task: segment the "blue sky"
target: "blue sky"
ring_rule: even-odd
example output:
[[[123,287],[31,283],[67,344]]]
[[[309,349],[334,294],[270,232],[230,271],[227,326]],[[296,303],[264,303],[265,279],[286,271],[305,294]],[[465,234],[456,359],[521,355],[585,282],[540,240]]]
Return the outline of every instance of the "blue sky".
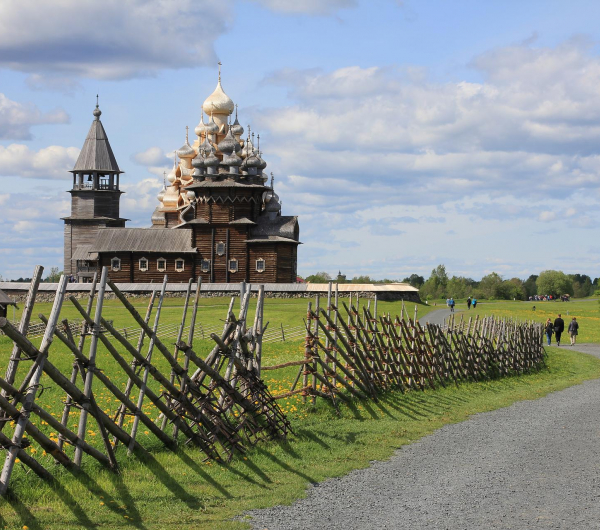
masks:
[[[96,93],[100,94],[101,117],[124,175],[122,213],[135,226],[148,226],[170,153],[184,142],[186,124],[193,128],[199,121],[201,104],[216,86],[216,62],[223,61],[223,88],[239,106],[241,122],[261,134],[261,147],[283,202],[284,215],[300,215],[301,241],[298,272],[305,275],[318,271],[400,279],[414,272],[427,276],[438,263],[445,263],[450,274],[480,277],[494,270],[505,277],[524,277],[549,268],[600,276],[599,210],[600,196],[600,91],[599,4],[591,1],[468,1],[320,0],[96,1],[52,0],[40,5],[4,0],[0,6],[0,275],[7,279],[30,275],[37,262],[48,268],[62,264],[62,216],[68,215],[70,173],[91,122]]]

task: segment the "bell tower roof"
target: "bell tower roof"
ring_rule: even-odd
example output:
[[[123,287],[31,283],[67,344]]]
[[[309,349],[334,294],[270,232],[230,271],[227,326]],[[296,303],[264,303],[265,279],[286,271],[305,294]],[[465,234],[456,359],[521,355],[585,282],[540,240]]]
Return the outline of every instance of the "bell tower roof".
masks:
[[[98,103],[93,111],[94,119],[90,128],[84,144],[74,167],[71,173],[82,172],[97,172],[123,173],[119,168],[104,128],[100,119],[101,112]]]

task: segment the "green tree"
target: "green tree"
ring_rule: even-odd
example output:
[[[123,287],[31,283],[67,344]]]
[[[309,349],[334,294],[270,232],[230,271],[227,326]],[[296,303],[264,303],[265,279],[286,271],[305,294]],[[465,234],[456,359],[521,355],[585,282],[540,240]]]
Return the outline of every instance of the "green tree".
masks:
[[[50,271],[45,280],[45,282],[50,283],[57,283],[60,279],[60,278],[63,273],[64,272],[60,271],[58,267],[52,267]]]
[[[421,294],[426,298],[447,298],[447,290],[448,278],[445,267],[442,263],[432,270],[432,272],[428,280],[423,285],[421,289]]]
[[[543,295],[551,295],[555,297],[566,294],[573,295],[573,285],[571,279],[561,271],[548,270],[540,273],[540,274],[536,281],[538,294]]]
[[[424,277],[416,274],[412,274],[408,277],[403,279],[402,281],[403,283],[407,283],[414,287],[419,288],[425,283],[425,281]]]
[[[523,281],[518,278],[512,278],[512,279],[503,281],[496,291],[496,298],[500,299],[511,300],[525,300],[527,296]]]
[[[537,291],[537,286],[536,281],[538,277],[538,275],[530,275],[528,279],[523,283],[526,293],[526,297],[534,296],[534,295],[538,294]]]
[[[312,283],[326,283],[332,280],[331,276],[326,272],[317,272],[316,274],[310,275],[305,278],[306,281]]]
[[[368,284],[373,283],[373,280],[367,275],[360,275],[362,276],[357,276],[353,277],[350,283],[357,284]]]
[[[495,272],[493,272],[483,277],[479,283],[479,297],[487,299],[495,299],[502,298],[501,286],[503,282],[503,280],[501,276]]]

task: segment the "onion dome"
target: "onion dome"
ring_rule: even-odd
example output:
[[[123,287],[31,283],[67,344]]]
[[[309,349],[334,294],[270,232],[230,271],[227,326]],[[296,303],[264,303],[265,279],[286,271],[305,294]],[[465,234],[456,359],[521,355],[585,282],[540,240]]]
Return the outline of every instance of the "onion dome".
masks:
[[[174,165],[167,177],[167,179],[171,185],[177,178],[177,169],[176,156],[174,159]]]
[[[211,146],[209,153],[206,157],[204,161],[206,167],[208,168],[213,167],[217,167],[220,163],[220,159],[216,156],[215,152],[214,147]]]
[[[205,129],[205,133],[214,135],[218,133],[219,129],[218,125],[214,122],[214,118],[211,112],[211,119],[207,125],[206,123]]]
[[[239,148],[239,144],[234,137],[230,128],[227,134],[223,140],[218,144],[218,149],[223,153],[227,155],[231,155],[231,153],[236,151],[236,144]]]
[[[225,114],[230,115],[234,109],[234,102],[225,93],[222,87],[221,82],[220,67],[219,72],[218,84],[214,91],[203,103],[203,110],[207,113],[212,112],[216,114]]]
[[[259,153],[257,158],[260,162],[258,169],[260,169],[262,172],[267,166],[267,164],[261,156],[262,153]]]
[[[241,166],[243,162],[241,158],[240,158],[234,150],[231,155],[228,155],[224,156],[223,161],[221,165],[223,166],[232,167],[230,166],[239,167]]]
[[[166,188],[163,184],[163,187],[160,192],[159,192],[157,196],[157,200],[161,203],[165,195],[166,191]]]
[[[243,127],[240,124],[238,120],[237,109],[237,105],[235,106],[236,110],[236,115],[235,120],[232,126],[231,125],[232,133],[237,137],[238,141],[244,131]]]
[[[279,197],[273,190],[266,192],[264,196],[265,208],[266,212],[280,212],[281,208]]]
[[[196,135],[199,137],[204,133],[206,128],[206,124],[204,122],[204,113],[202,110],[201,115],[201,119],[199,123],[194,130]]]
[[[183,159],[188,158],[192,158],[196,156],[196,153],[189,143],[188,134],[188,128],[186,125],[186,140],[183,146],[177,150],[177,155]]]
[[[190,190],[186,192],[186,195],[188,200],[190,201],[194,200],[196,196],[194,191]]]
[[[197,157],[192,160],[192,166],[197,169],[200,169],[205,167],[205,159],[202,153],[200,152]]]

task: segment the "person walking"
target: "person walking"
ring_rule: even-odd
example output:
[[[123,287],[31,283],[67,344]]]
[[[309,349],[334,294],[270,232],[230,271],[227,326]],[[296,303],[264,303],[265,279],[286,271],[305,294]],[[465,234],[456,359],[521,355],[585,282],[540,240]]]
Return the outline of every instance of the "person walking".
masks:
[[[473,298],[471,304],[472,302],[472,306],[475,310],[477,303],[477,299],[475,298]]]
[[[467,301],[467,305],[469,311],[471,307],[471,297],[468,297]]]
[[[454,312],[455,302],[452,297],[449,300],[450,311],[453,312]]]
[[[568,332],[570,337],[570,345],[572,346],[576,344],[576,337],[577,339],[579,325],[577,321],[576,322],[576,317],[573,317],[571,322],[570,323],[568,328]]]
[[[554,326],[550,318],[548,318],[545,325],[545,331],[547,339],[547,345],[549,346],[551,345],[551,341],[552,335],[554,332]]]
[[[554,330],[556,338],[557,346],[560,346],[560,341],[561,335],[564,330],[565,324],[564,326],[564,321],[561,317],[561,314],[558,314],[558,315],[554,322]]]

